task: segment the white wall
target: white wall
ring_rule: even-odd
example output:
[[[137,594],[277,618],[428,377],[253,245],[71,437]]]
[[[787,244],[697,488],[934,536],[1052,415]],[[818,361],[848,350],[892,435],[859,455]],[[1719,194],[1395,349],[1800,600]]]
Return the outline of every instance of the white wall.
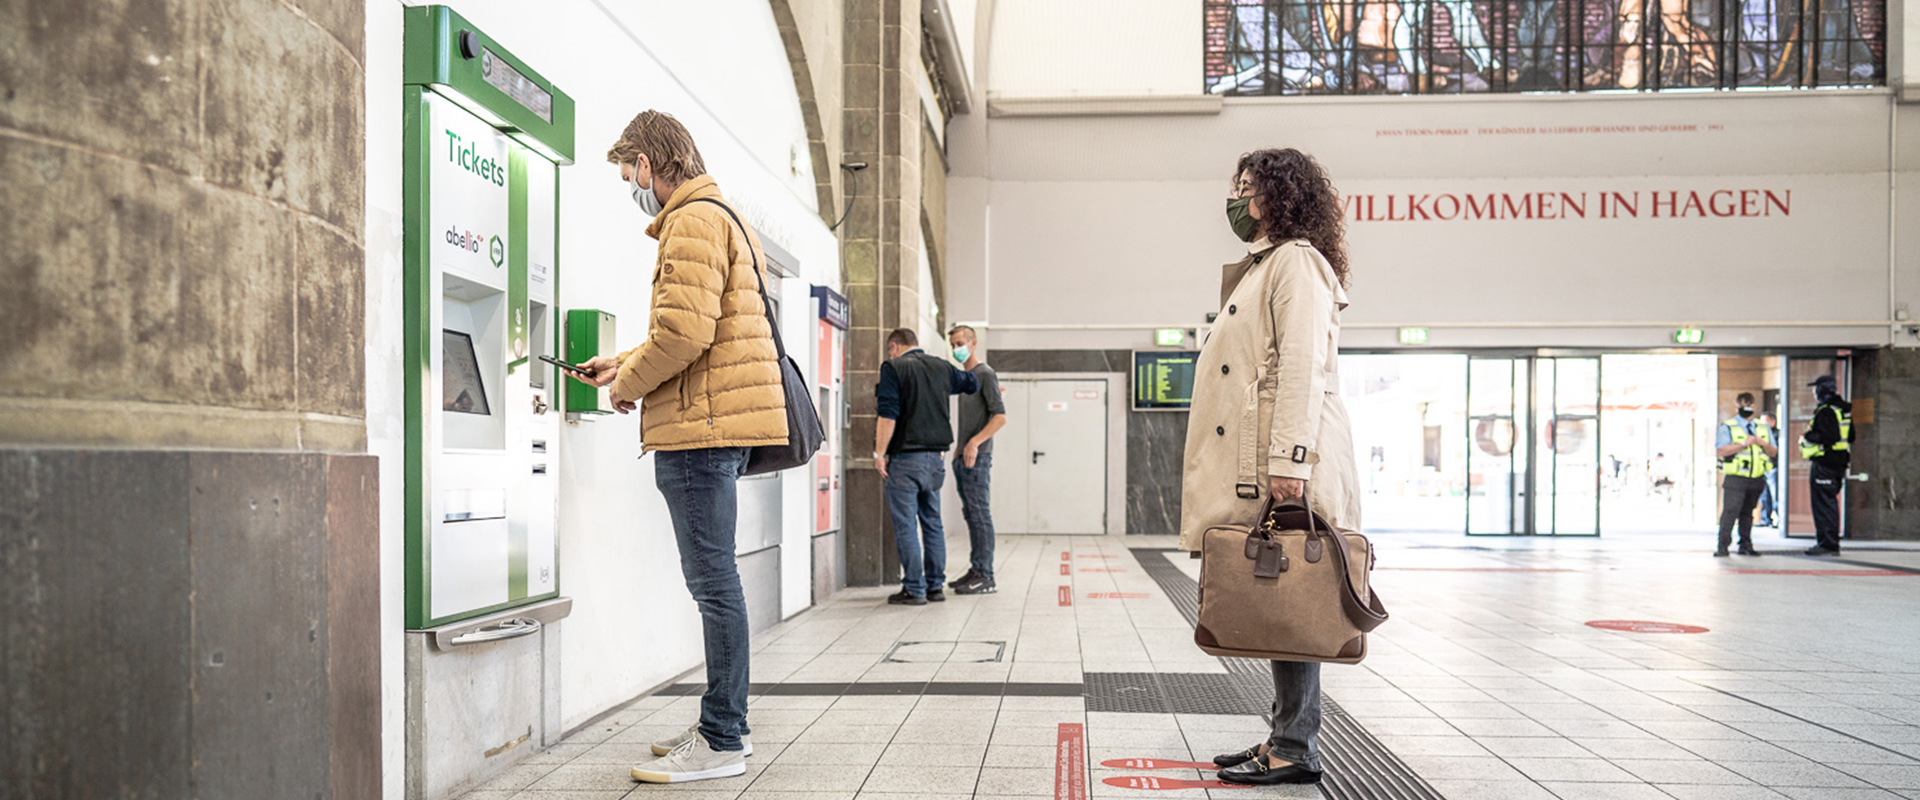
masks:
[[[1004,0],[993,4],[986,95],[991,98],[1168,95],[1194,94],[1201,85],[1203,20],[1201,0]]]
[[[818,217],[811,161],[793,80],[770,8],[758,0],[706,0],[702,3],[559,0],[533,5],[511,0],[468,0],[450,5],[574,98],[577,112],[576,164],[561,169],[560,307],[599,308],[616,314],[622,348],[637,344],[645,334],[655,244],[605,153],[634,114],[651,106],[673,114],[692,131],[711,172],[748,222],[799,260],[802,274],[780,286],[786,310],[782,331],[803,355],[813,336],[809,284],[838,285],[838,245]],[[701,662],[699,618],[683,584],[668,516],[653,482],[652,459],[639,460],[638,418],[628,415],[567,427],[560,441],[561,593],[575,599],[574,612],[565,622],[561,707],[565,726],[572,727]],[[404,746],[402,453],[404,434],[401,376],[401,1],[368,4],[368,418],[370,450],[382,458],[383,704],[387,798],[403,796]],[[803,478],[787,478],[783,490],[782,617],[797,613],[810,603],[812,494]]]

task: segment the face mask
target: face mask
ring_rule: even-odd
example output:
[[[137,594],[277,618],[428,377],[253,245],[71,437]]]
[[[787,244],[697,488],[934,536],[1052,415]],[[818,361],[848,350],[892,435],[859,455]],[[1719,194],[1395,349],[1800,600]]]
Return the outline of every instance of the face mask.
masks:
[[[1751,418],[1755,412],[1754,408],[1750,407],[1741,407],[1738,412],[1740,417],[1745,418]]]
[[[1250,198],[1236,198],[1227,200],[1226,213],[1231,227],[1236,236],[1245,242],[1251,242],[1257,237],[1259,221],[1251,217],[1249,208]]]
[[[637,160],[634,169],[634,179],[631,183],[631,195],[633,200],[646,216],[651,217],[657,216],[662,210],[663,206],[652,190],[652,180],[647,187],[640,186],[637,181],[639,164]]]
[[[971,356],[970,348],[964,345],[960,345],[952,350],[952,354],[955,360],[964,363]]]

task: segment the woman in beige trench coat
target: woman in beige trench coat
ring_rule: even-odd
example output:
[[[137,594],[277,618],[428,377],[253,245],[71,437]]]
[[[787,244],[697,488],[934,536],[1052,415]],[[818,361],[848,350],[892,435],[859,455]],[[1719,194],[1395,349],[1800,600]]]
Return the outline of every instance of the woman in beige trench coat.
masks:
[[[1268,149],[1241,156],[1228,203],[1228,221],[1249,245],[1248,257],[1224,267],[1221,309],[1197,364],[1184,461],[1180,548],[1197,552],[1205,529],[1215,525],[1249,525],[1259,514],[1267,495],[1284,500],[1306,496],[1312,507],[1338,529],[1360,528],[1358,480],[1349,421],[1338,392],[1337,361],[1340,310],[1346,306],[1347,270],[1340,199],[1321,166],[1309,156],[1292,149]],[[1274,729],[1268,741],[1242,752],[1215,758],[1221,780],[1248,784],[1315,783],[1322,777],[1317,738],[1321,722],[1320,664],[1275,661]]]

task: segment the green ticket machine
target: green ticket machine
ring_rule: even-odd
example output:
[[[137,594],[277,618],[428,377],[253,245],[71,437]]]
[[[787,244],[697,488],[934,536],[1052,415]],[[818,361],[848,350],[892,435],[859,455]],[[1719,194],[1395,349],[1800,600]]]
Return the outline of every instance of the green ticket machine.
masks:
[[[558,264],[558,170],[574,159],[573,101],[494,39],[445,6],[405,9],[404,172],[406,447],[405,451],[407,796],[419,800],[447,798],[497,773],[559,737],[559,624],[572,605],[560,592],[556,515],[558,440],[563,417],[561,375],[538,357],[558,355],[562,316],[555,310]]]

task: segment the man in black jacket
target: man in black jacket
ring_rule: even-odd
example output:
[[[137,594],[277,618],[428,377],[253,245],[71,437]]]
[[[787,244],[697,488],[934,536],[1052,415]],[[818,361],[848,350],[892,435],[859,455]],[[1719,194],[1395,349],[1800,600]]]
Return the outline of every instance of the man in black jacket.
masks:
[[[944,452],[954,443],[948,397],[978,392],[980,384],[974,375],[920,349],[912,329],[893,329],[887,339],[888,360],[882,366],[876,392],[877,415],[874,462],[884,479],[886,501],[903,570],[902,591],[887,598],[890,604],[918,605],[944,600],[945,542],[940,507],[945,471]]]
[[[1835,378],[1823,374],[1809,384],[1820,404],[1800,441],[1802,456],[1810,461],[1810,497],[1818,544],[1806,551],[1807,555],[1839,555],[1841,516],[1838,498],[1847,475],[1850,462],[1851,424],[1851,404],[1837,393]]]

